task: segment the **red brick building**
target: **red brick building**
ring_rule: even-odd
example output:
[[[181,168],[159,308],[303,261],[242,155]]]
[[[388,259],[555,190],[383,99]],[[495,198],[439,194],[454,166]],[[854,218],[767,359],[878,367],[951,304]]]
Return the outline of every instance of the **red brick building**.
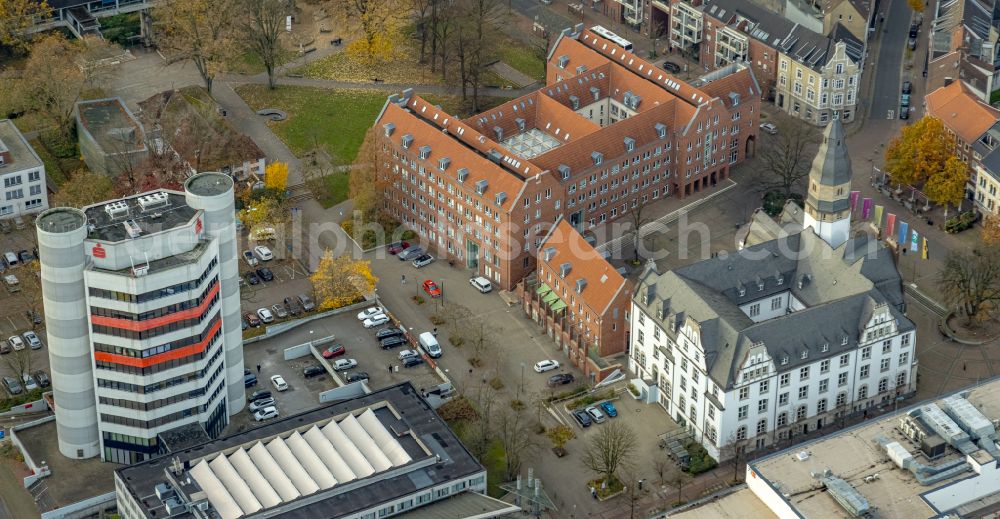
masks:
[[[544,328],[546,333],[562,351],[573,365],[582,370],[590,383],[596,383],[622,366],[613,357],[624,352],[628,343],[628,313],[633,286],[619,273],[565,220],[560,220],[540,245],[536,272],[517,287],[525,313]]]
[[[408,91],[390,98],[375,124],[381,128],[379,178],[385,185],[385,208],[434,247],[440,256],[463,263],[508,291],[534,268],[539,243],[560,215],[580,232],[627,215],[630,209],[666,196],[684,197],[727,179],[730,168],[754,150],[759,119],[760,89],[750,68],[736,63],[700,79],[698,87],[684,82],[580,26],[562,33],[548,55],[547,86],[462,121]]]

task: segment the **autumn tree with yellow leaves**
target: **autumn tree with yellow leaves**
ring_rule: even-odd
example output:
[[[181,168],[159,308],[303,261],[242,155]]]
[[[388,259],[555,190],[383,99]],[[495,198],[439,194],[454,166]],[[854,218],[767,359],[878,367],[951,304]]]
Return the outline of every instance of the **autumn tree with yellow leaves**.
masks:
[[[226,64],[237,51],[236,19],[243,10],[239,0],[176,0],[160,3],[153,11],[153,16],[156,21],[158,47],[167,54],[168,62],[189,60],[194,64],[205,85],[206,90],[211,94],[214,78],[220,73],[225,71]]]
[[[28,30],[34,23],[35,19],[44,15],[49,11],[49,7],[44,1],[30,0],[2,0],[0,4],[0,44],[18,50],[22,50],[26,47],[29,40]]]
[[[323,255],[315,272],[310,278],[314,288],[315,296],[321,310],[326,310],[338,308],[352,304],[362,299],[365,295],[374,291],[378,278],[372,273],[369,261],[352,259],[348,254],[335,257],[329,248]]]
[[[947,217],[948,208],[953,205],[957,207],[965,195],[965,186],[968,176],[966,164],[953,155],[945,163],[944,168],[930,176],[924,184],[924,192],[931,201],[945,206],[945,217]]]
[[[248,201],[239,214],[240,221],[248,228],[252,230],[257,227],[265,226],[270,227],[275,227],[287,221],[288,217],[288,213],[282,202],[276,198],[268,197],[262,197]]]
[[[991,214],[984,217],[982,222],[981,237],[983,242],[989,245],[1000,245],[1000,215]]]
[[[403,22],[402,14],[406,12],[398,3],[391,0],[334,0],[334,13],[346,27],[354,27],[361,37],[350,43],[346,50],[348,55],[370,66],[392,59],[398,45],[398,39]]]
[[[944,170],[949,159],[954,156],[954,140],[948,134],[940,120],[931,116],[925,116],[914,124],[904,127],[901,134],[892,140],[885,154],[885,169],[891,176],[893,181],[899,184],[918,185]]]
[[[287,186],[287,181],[289,172],[287,163],[281,162],[274,162],[266,166],[264,179],[265,187],[271,189],[278,191],[284,191]]]

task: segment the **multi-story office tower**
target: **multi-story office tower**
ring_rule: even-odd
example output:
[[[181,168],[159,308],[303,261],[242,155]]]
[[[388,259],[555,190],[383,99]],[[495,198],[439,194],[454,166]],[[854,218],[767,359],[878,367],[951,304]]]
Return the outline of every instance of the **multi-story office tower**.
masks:
[[[228,417],[244,407],[242,342],[240,333],[233,183],[227,175],[206,172],[188,179],[184,192],[158,190],[78,209],[54,208],[40,215],[36,222],[59,445],[62,454],[76,459],[100,455],[106,461],[134,464],[162,452],[160,434],[182,426],[201,425],[209,437],[217,437],[228,423]]]

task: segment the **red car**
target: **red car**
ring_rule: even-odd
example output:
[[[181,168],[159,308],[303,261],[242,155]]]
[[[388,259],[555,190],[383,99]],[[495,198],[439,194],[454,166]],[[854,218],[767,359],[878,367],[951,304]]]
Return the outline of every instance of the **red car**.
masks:
[[[433,298],[439,297],[443,294],[440,289],[433,280],[425,280],[423,283],[423,290]]]
[[[251,327],[257,327],[261,325],[261,321],[259,317],[255,312],[249,312],[244,315],[244,318]]]
[[[395,255],[401,252],[410,246],[409,242],[403,241],[401,242],[393,242],[387,246],[387,252],[391,255]]]
[[[328,359],[343,355],[346,353],[346,349],[342,345],[334,344],[322,352],[322,356]]]

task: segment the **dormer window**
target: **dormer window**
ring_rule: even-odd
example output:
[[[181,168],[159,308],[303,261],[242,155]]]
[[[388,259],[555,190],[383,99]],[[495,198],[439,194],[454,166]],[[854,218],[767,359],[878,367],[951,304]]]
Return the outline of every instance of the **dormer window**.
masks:
[[[477,194],[482,195],[485,193],[488,187],[488,181],[484,179],[477,182],[475,186]]]
[[[569,56],[567,55],[563,55],[558,58],[557,65],[560,69],[565,69],[568,64],[569,60]]]
[[[548,247],[543,250],[543,253],[544,259],[547,263],[549,261],[555,256],[556,252],[556,248],[554,247]]]
[[[457,172],[457,180],[461,183],[463,183],[467,178],[469,173],[468,169],[463,167],[464,168],[459,168]]]
[[[824,343],[821,347],[821,351],[824,352],[828,352],[829,350],[829,343]]]
[[[500,206],[504,203],[507,198],[507,197],[506,193],[502,192],[497,194],[495,198],[496,204],[496,205]]]
[[[783,283],[784,279],[782,274],[778,273],[776,277],[777,283],[777,285],[783,285]]]
[[[763,280],[759,279],[758,278],[757,283],[758,291],[763,291],[764,289],[764,284]]]
[[[848,338],[847,336],[843,336],[841,344],[843,345],[847,345],[848,343]]]
[[[781,360],[781,365],[787,365],[789,361],[789,357],[786,355],[782,355]]]
[[[577,110],[579,109],[580,102],[579,97],[575,96],[576,95],[572,95],[568,97],[572,107],[572,109]]]
[[[421,159],[427,159],[429,156],[431,152],[431,148],[429,145],[425,145],[420,147],[418,151],[420,160]]]
[[[401,145],[403,149],[409,149],[413,142],[413,137],[411,134],[407,134],[401,137]]]
[[[502,141],[503,137],[503,129],[499,126],[495,126],[494,125],[493,130],[496,136],[497,141]]]
[[[448,167],[450,164],[450,158],[446,157],[443,157],[439,159],[438,169],[441,171],[445,171]]]
[[[563,279],[564,278],[569,274],[572,268],[572,267],[571,263],[567,262],[560,265],[560,275]]]
[[[738,294],[740,297],[745,296],[745,291],[746,293],[745,287],[744,287],[741,285],[737,287],[738,291]]]
[[[576,282],[576,293],[578,294],[582,293],[583,289],[586,287],[587,283],[585,279],[578,279]]]
[[[526,123],[524,119],[522,118],[516,118],[515,121],[518,127],[519,131],[524,132],[526,128]]]
[[[600,98],[600,89],[597,87],[591,87],[590,90],[591,93],[594,101],[598,101]]]
[[[571,173],[569,166],[564,164],[560,164],[557,168],[560,175],[561,180],[569,180]]]
[[[387,123],[383,125],[385,138],[386,137],[390,137],[395,129],[395,125],[392,123]]]
[[[594,165],[601,165],[603,161],[603,156],[602,152],[594,151],[591,155],[593,162]]]
[[[803,350],[801,353],[801,359],[807,359],[808,355],[808,350]]]
[[[657,123],[654,127],[658,137],[662,139],[666,137],[667,129],[666,125],[665,125],[661,123]]]
[[[633,138],[629,137],[625,137],[624,140],[625,151],[630,152],[634,151],[636,142]]]

